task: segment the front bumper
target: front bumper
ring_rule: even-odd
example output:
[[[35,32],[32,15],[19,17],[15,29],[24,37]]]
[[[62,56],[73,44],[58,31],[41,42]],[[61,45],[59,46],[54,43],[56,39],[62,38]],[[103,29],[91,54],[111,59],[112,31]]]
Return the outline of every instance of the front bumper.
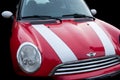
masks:
[[[85,80],[119,80],[120,78],[120,71],[117,71],[107,74],[95,77],[93,77],[86,79],[82,79]]]

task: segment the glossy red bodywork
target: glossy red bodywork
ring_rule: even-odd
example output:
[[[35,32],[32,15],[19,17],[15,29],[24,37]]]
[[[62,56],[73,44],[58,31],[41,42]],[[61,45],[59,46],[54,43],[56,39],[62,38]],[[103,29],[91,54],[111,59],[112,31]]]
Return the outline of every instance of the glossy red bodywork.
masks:
[[[55,52],[50,46],[44,38],[33,28],[31,23],[28,21],[18,21],[14,20],[13,28],[12,30],[12,34],[10,42],[10,46],[11,50],[12,59],[15,71],[17,74],[27,76],[48,76],[53,69],[58,65],[62,63],[59,58]],[[65,42],[74,53],[76,57],[77,55],[78,60],[82,60],[90,58],[86,55],[86,54],[90,52],[95,52],[97,53],[95,57],[100,57],[105,56],[104,52],[105,54],[104,48],[100,40],[97,35],[91,28],[91,27],[86,23],[90,21],[78,22],[77,22],[73,20],[62,20],[62,22],[60,23],[52,23],[44,24],[45,26],[49,26],[50,31],[51,30]],[[17,51],[19,47],[23,42],[30,42],[36,45],[39,49],[41,53],[42,57],[42,63],[40,67],[35,73],[29,74],[26,73],[21,70],[17,62],[16,55]],[[91,21],[89,22],[94,22],[98,24],[104,31],[112,42],[112,45],[113,43],[115,49],[116,55],[120,55],[120,48],[119,39],[120,31],[116,28],[113,26],[98,19],[94,20],[96,21]],[[112,67],[97,71],[90,72],[81,74],[73,74],[67,75],[55,76],[53,77],[59,80],[71,80],[87,78],[91,77],[98,76],[114,72],[120,70],[120,65],[117,65]],[[66,57],[67,59],[67,56]]]

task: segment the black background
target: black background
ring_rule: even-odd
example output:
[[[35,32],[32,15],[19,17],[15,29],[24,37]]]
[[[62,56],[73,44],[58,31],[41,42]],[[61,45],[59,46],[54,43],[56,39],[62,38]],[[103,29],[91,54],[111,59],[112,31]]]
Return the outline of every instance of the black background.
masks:
[[[96,13],[95,17],[105,21],[113,25],[118,28],[119,28],[120,24],[119,24],[120,22],[119,17],[120,19],[120,14],[119,10],[120,6],[118,3],[119,3],[118,1],[120,0],[115,0],[115,3],[114,0],[86,0],[87,5],[88,3],[89,8],[93,9],[93,8],[97,10],[97,15]],[[2,18],[2,16],[0,15],[0,37],[1,35],[0,40],[1,40],[0,49],[1,53],[0,51],[1,56],[0,54],[0,59],[1,65],[0,63],[1,68],[0,69],[1,69],[0,73],[0,77],[7,78],[5,79],[10,78],[11,78],[15,80],[11,75],[12,75],[12,68],[10,72],[9,69],[10,67],[11,69],[11,63],[7,60],[9,60],[9,39],[11,31],[11,25],[12,25],[10,20],[5,20],[7,19]],[[18,0],[0,0],[0,14],[1,14],[1,12],[5,10],[9,10],[13,12],[14,13],[16,9],[16,5],[18,2]],[[12,77],[3,77],[3,75],[5,75],[7,76],[8,75]],[[1,78],[0,80],[2,80]],[[4,78],[3,80],[5,80]]]
[[[119,19],[120,17],[120,10],[119,12],[120,6],[120,5],[118,1],[118,0],[113,1],[115,0],[85,0],[90,8],[95,8],[97,11],[97,15],[94,16],[105,21],[117,27],[118,29],[120,25],[119,23],[120,23],[119,21],[120,21]]]

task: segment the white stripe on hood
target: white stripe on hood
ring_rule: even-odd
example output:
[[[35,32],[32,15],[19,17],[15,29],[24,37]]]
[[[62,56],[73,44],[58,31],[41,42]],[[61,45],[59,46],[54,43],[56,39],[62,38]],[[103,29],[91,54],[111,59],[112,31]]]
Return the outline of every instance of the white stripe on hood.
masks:
[[[101,41],[105,50],[105,54],[106,56],[109,55],[115,55],[115,50],[113,45],[111,41],[105,32],[94,22],[88,22],[88,23],[96,33]]]

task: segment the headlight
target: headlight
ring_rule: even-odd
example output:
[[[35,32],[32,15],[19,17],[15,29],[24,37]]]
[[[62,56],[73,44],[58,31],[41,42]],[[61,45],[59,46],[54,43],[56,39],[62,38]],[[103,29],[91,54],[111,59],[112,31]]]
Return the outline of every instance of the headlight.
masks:
[[[34,72],[40,67],[41,63],[41,55],[38,49],[34,44],[27,42],[26,42],[21,45],[20,46],[17,52],[17,60],[22,70],[28,73],[33,73]]]

